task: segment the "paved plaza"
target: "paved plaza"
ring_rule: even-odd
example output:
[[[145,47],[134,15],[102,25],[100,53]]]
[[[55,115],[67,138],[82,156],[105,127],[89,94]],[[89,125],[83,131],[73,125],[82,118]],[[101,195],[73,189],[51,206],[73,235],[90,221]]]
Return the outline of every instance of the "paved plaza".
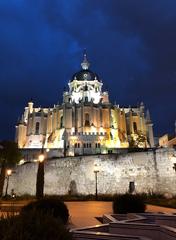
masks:
[[[100,222],[94,217],[101,217],[103,214],[108,213],[112,213],[112,202],[107,202],[91,201],[87,201],[85,202],[66,202],[66,204],[69,210],[71,223],[72,223],[74,227],[81,227],[95,225],[100,224]]]
[[[100,224],[100,222],[94,217],[100,217],[104,214],[108,214],[112,213],[112,202],[92,201],[82,201],[80,202],[77,201],[73,202],[65,202],[69,210],[70,216],[70,222],[73,227],[73,228],[80,227],[90,226]],[[147,212],[151,212],[158,213],[156,212],[171,213],[176,213],[176,209],[174,209],[162,207],[150,205],[147,205]],[[1,202],[1,207],[5,206],[10,208],[15,206],[20,208],[28,203],[30,201],[22,201],[18,202],[13,202],[13,204],[8,202]]]
[[[100,217],[104,214],[107,214],[112,213],[112,202],[90,201],[86,201],[88,202],[66,202],[66,204],[68,207],[70,214],[71,218],[70,219],[74,227],[82,227],[96,225],[101,223],[94,217]],[[171,213],[176,213],[176,209],[174,209],[162,207],[150,205],[147,205],[147,212],[153,212],[158,213],[156,212]]]

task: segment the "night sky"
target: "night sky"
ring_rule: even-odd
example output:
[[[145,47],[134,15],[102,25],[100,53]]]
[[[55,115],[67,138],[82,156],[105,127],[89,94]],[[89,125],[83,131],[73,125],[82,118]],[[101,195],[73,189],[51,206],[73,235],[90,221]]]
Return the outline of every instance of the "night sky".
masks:
[[[80,70],[83,48],[87,49],[88,58],[91,64],[90,69],[100,76],[104,84],[104,89],[108,89],[111,101],[124,106],[136,106],[142,101],[149,110],[154,124],[154,130],[156,137],[168,132],[174,134],[174,124],[176,117],[175,97],[176,93],[176,0],[167,0],[163,1],[143,0],[49,0],[0,0],[0,121],[0,139],[14,139],[15,133],[15,125],[19,116],[23,113],[24,108],[29,100],[33,99],[35,106],[51,107],[59,101],[61,103],[63,90],[74,73]]]

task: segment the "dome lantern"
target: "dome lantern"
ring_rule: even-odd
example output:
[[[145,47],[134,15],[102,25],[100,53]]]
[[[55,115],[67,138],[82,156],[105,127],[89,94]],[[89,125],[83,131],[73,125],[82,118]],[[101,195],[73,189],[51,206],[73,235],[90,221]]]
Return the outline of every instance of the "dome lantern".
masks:
[[[82,69],[74,74],[72,77],[71,82],[75,80],[80,81],[92,81],[96,80],[96,81],[98,80],[99,82],[99,77],[96,73],[91,71],[89,68],[90,64],[87,58],[87,55],[84,49],[83,60],[81,64]]]
[[[87,54],[85,50],[84,49],[83,62],[82,61],[81,66],[83,70],[87,70],[89,68],[90,64],[87,59]]]

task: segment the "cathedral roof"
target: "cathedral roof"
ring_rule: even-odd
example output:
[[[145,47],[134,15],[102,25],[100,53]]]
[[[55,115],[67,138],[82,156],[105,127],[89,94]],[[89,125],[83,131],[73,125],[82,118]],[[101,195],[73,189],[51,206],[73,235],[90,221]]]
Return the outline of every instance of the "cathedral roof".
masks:
[[[81,71],[75,73],[72,77],[71,81],[76,80],[80,81],[89,80],[89,81],[92,80],[92,81],[95,80],[99,80],[99,79],[98,75],[90,70],[89,69],[90,63],[89,63],[87,58],[87,54],[84,52],[83,62],[81,64],[82,70],[79,70]]]
[[[84,70],[84,69],[74,74],[72,78],[72,82],[74,80],[84,81],[85,80],[90,80],[88,81],[93,80],[99,80],[99,78],[97,74],[93,72],[88,69]]]

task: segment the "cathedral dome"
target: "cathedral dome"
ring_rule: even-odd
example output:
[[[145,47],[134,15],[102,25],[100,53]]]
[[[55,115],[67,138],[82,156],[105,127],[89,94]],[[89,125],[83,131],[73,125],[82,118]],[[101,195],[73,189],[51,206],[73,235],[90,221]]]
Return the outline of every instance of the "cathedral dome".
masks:
[[[81,64],[82,70],[80,71],[75,73],[72,77],[71,81],[76,80],[80,81],[89,80],[89,81],[92,80],[92,81],[95,80],[99,80],[99,79],[98,75],[90,70],[89,69],[90,64],[87,59],[87,55],[85,52],[84,55],[83,62]]]
[[[99,80],[99,78],[97,74],[87,69],[85,71],[84,69],[74,74],[72,78],[72,82],[74,80],[84,81],[85,80]]]

